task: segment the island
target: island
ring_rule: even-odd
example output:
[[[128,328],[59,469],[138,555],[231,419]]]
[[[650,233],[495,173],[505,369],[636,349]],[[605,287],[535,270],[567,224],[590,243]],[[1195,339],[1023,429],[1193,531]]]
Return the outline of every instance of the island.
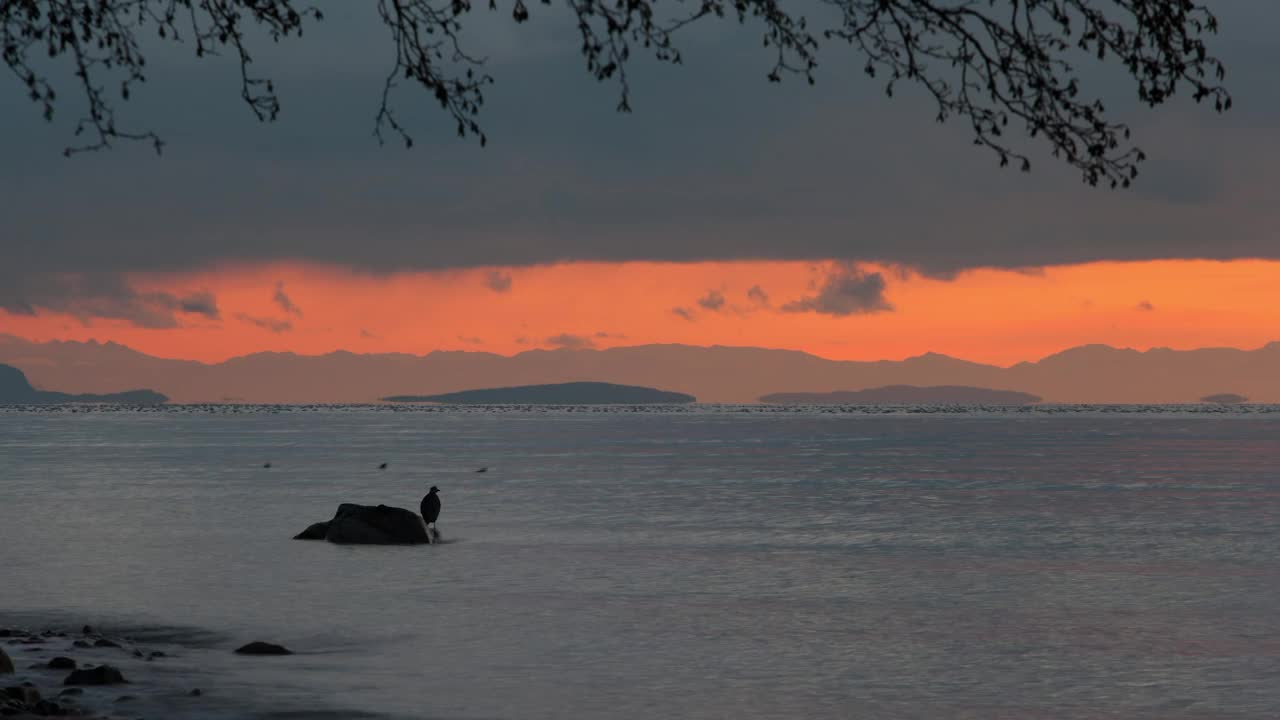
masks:
[[[522,405],[526,404],[555,405],[622,404],[628,405],[649,404],[684,404],[696,402],[696,398],[691,395],[645,387],[598,382],[570,382],[566,383],[478,389],[433,395],[399,395],[382,398],[384,402],[410,403]]]
[[[1199,399],[1201,402],[1222,404],[1239,404],[1248,402],[1248,398],[1242,395],[1231,393],[1221,393],[1205,396]]]
[[[770,404],[802,404],[819,405],[840,404],[863,405],[891,405],[922,404],[1023,406],[1040,402],[1042,398],[1032,394],[1015,391],[951,385],[936,386],[890,385],[855,391],[837,391],[825,393],[798,392],[769,394],[759,398],[760,402]]]
[[[84,403],[148,405],[162,404],[168,401],[168,397],[152,390],[145,389],[106,394],[71,394],[60,392],[38,390],[32,386],[22,371],[15,367],[0,364],[0,404],[48,405],[53,404]]]

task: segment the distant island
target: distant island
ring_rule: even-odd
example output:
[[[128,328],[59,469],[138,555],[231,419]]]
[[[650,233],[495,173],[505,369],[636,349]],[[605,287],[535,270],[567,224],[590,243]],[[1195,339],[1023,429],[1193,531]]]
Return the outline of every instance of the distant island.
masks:
[[[1248,398],[1242,395],[1231,393],[1223,393],[1219,394],[1213,394],[1200,398],[1201,402],[1224,404],[1239,404],[1248,402]]]
[[[1041,402],[1041,397],[1023,392],[951,385],[935,386],[890,385],[856,391],[838,391],[826,393],[778,393],[766,395],[759,398],[762,403],[775,404],[852,404],[865,405],[888,404],[931,404],[1002,405],[1021,406]]]
[[[31,385],[22,371],[12,366],[0,364],[0,404],[53,404],[76,403],[151,404],[161,404],[168,401],[168,397],[152,390],[135,390],[106,394],[71,394],[59,392],[37,390]]]
[[[696,402],[696,398],[691,395],[645,387],[596,382],[571,382],[566,383],[479,389],[433,395],[401,395],[382,398],[385,402],[413,402],[451,404],[534,404],[557,405],[618,404],[684,404]]]

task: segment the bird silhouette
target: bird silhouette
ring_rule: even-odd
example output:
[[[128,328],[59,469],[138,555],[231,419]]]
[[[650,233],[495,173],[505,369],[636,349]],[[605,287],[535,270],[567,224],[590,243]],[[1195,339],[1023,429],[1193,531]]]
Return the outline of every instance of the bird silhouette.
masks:
[[[481,467],[474,472],[478,473],[482,473],[487,472],[488,468],[486,467]]]
[[[267,462],[263,464],[263,468],[271,468],[272,466],[273,465],[269,462]]]
[[[420,506],[420,510],[427,528],[429,534],[429,538],[432,542],[439,537],[438,529],[436,531],[435,524],[441,511],[442,504],[438,494],[439,490],[436,486],[432,486],[427,494],[423,499]]]
[[[385,461],[378,466],[378,469],[383,470],[387,469],[388,465]]]

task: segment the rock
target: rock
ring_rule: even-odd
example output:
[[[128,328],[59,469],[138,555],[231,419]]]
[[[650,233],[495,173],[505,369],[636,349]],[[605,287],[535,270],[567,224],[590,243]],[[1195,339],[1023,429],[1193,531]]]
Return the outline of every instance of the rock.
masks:
[[[168,656],[162,651],[153,651],[148,654],[148,659],[163,658]]]
[[[356,544],[423,544],[431,542],[426,527],[421,516],[409,510],[384,505],[372,506],[345,503],[340,505],[334,517],[329,522],[324,538],[330,542]],[[302,533],[307,535],[317,526],[313,526]]]
[[[121,647],[119,644],[104,638],[96,640],[93,644],[94,647],[105,648],[117,648]]]
[[[131,695],[123,695],[116,698],[114,702],[119,703],[130,702],[136,700],[136,697]]]
[[[325,540],[329,528],[330,522],[318,522],[309,526],[299,534],[295,535],[293,539],[308,540]]]
[[[103,665],[99,667],[79,669],[71,672],[64,681],[63,685],[102,685],[127,683],[121,672],[113,666]]]
[[[78,664],[71,658],[60,656],[52,658],[46,666],[50,669],[58,669],[75,670]]]
[[[198,697],[202,695],[202,691],[198,688],[195,688],[190,691],[189,695],[193,697]]]
[[[13,686],[4,688],[4,695],[20,704],[29,706],[37,703],[42,699],[40,694],[35,687],[28,684],[18,686]]]
[[[59,697],[70,696],[82,695],[84,691],[82,688],[76,687],[68,687],[63,690],[59,693]]]
[[[0,648],[0,674],[11,674],[15,672],[15,668],[12,661],[2,648]]]
[[[33,714],[40,716],[62,716],[71,714],[69,710],[65,709],[54,701],[45,699],[38,702],[33,705],[32,710]]]
[[[73,641],[73,646],[79,648],[87,648],[92,647],[92,644],[84,640],[76,639],[78,640]]]
[[[251,655],[290,655],[294,653],[280,645],[258,641],[254,641],[243,646],[233,651],[238,654]]]
[[[94,633],[93,628],[89,625],[85,624],[82,629],[82,634],[89,635]]]

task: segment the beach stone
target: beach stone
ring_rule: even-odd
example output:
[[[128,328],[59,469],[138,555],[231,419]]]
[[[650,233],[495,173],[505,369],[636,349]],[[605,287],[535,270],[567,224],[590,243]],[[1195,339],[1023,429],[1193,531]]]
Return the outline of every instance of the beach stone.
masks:
[[[290,655],[294,653],[280,645],[259,641],[254,641],[243,646],[233,651],[238,654],[251,655]]]
[[[198,697],[202,695],[202,691],[198,688],[195,688],[190,691],[189,695],[193,697]]]
[[[127,683],[127,681],[117,668],[107,665],[97,666],[99,667],[79,669],[70,673],[64,681],[64,685],[103,685]]]
[[[166,653],[162,651],[153,651],[148,654],[148,659],[162,658],[167,657]]]
[[[425,544],[431,542],[421,515],[409,510],[384,505],[372,506],[345,503],[340,505],[335,515],[329,522],[324,539],[330,542],[344,544]]]
[[[66,709],[52,700],[44,699],[34,704],[31,709],[34,714],[40,716],[65,716],[73,713],[68,709]]]
[[[74,647],[83,648],[87,648],[92,647],[92,644],[84,640],[77,639],[72,643]]]
[[[118,643],[104,638],[96,640],[93,644],[94,647],[105,648],[117,648],[121,647]]]
[[[71,658],[63,656],[53,657],[46,666],[50,669],[60,669],[75,670],[78,664]]]
[[[36,688],[28,684],[18,686],[12,686],[4,688],[4,694],[10,699],[24,706],[30,706],[36,704],[42,699],[40,694]]]
[[[15,672],[15,668],[12,661],[2,648],[0,648],[0,674],[11,674]]]
[[[84,691],[82,688],[76,687],[69,687],[64,689],[59,693],[59,697],[70,696],[82,695]]]

